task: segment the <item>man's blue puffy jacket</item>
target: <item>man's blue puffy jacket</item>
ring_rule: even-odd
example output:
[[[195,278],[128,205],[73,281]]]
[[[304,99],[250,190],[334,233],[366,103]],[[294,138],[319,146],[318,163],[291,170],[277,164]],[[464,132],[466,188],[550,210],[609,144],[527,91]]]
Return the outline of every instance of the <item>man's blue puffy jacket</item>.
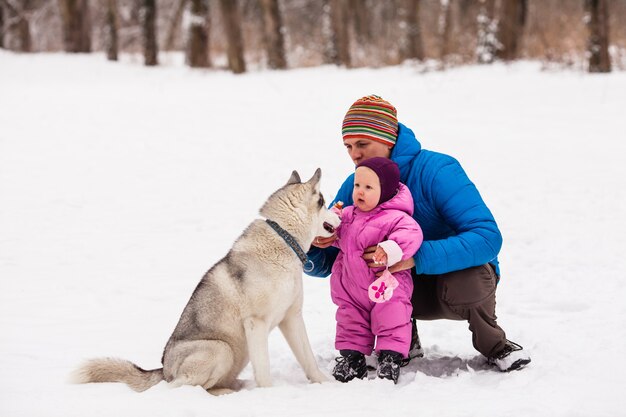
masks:
[[[413,217],[423,229],[424,242],[414,257],[416,274],[441,274],[489,263],[495,266],[498,276],[499,270],[497,257],[502,244],[502,236],[494,219],[475,186],[469,179],[457,160],[447,155],[422,149],[420,143],[410,129],[399,123],[398,139],[389,157],[400,167],[401,180],[411,191],[415,204]],[[314,265],[314,269],[307,274],[314,276],[324,277],[329,275],[338,250],[333,247],[322,249],[312,247],[308,254]],[[346,206],[353,204],[352,195],[355,174],[351,174],[344,182],[331,205],[338,201],[343,201]]]

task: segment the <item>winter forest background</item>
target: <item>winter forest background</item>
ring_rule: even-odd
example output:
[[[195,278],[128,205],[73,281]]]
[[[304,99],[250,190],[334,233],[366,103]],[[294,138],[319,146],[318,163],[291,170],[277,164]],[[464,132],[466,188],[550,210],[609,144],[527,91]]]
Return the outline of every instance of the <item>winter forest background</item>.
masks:
[[[622,213],[626,213],[626,118],[626,0],[0,0],[0,371],[0,417],[192,417],[196,416],[355,417],[391,415],[398,417],[613,417],[626,415],[626,361],[622,360],[626,336],[626,235]],[[523,372],[496,373],[473,348],[466,322],[442,321],[418,323],[425,356],[403,368],[398,386],[370,377],[350,384],[309,384],[278,330],[270,334],[272,388],[256,389],[250,365],[240,375],[245,389],[233,395],[212,398],[200,387],[171,388],[164,382],[139,395],[122,384],[68,385],[67,376],[85,358],[105,356],[126,358],[145,368],[159,368],[163,348],[200,276],[224,255],[267,198],[296,168],[305,179],[322,167],[322,189],[329,202],[353,166],[341,143],[341,122],[349,105],[365,94],[378,94],[396,105],[400,121],[413,129],[424,148],[458,157],[494,213],[505,239],[500,257],[503,274],[498,290],[498,319],[510,338],[531,352],[532,362]],[[334,312],[327,280],[303,276],[305,320],[318,365],[328,377],[335,363]]]
[[[116,61],[120,52],[142,53],[145,65],[158,65],[160,51],[185,51],[187,65],[194,67],[226,68],[238,74],[255,67],[279,69],[334,64],[347,67],[381,67],[413,60],[429,68],[439,69],[469,63],[491,63],[498,60],[536,59],[548,65],[556,64],[597,72],[626,69],[626,0],[279,0],[0,0],[0,48],[23,52],[65,51],[70,52],[106,51],[108,59]]]

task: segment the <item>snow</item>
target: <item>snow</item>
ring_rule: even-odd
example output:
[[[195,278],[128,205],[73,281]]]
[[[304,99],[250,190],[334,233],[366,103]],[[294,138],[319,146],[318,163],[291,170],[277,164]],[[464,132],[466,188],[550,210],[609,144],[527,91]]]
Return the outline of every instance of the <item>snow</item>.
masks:
[[[22,55],[0,51],[0,416],[12,416],[321,416],[405,415],[418,416],[626,416],[624,347],[626,340],[625,227],[626,169],[623,163],[626,97],[626,73],[591,75],[570,71],[546,72],[536,63],[464,67],[441,72],[423,72],[414,66],[349,70],[330,67],[232,74],[218,70],[194,70],[184,67],[179,56],[164,57],[159,68],[144,68],[138,58],[125,57],[122,63],[108,63],[101,54],[83,55],[48,54]],[[505,374],[492,371],[473,348],[466,322],[419,322],[419,331],[427,355],[403,369],[398,386],[376,379],[348,383],[309,384],[278,330],[269,339],[273,388],[255,389],[250,366],[244,370],[245,389],[235,394],[213,398],[198,387],[169,388],[164,382],[139,395],[121,384],[70,385],[66,381],[69,373],[85,358],[103,356],[124,357],[147,369],[159,367],[162,349],[198,280],[229,248],[269,194],[285,182],[294,168],[308,179],[319,166],[323,169],[322,188],[329,201],[352,166],[340,141],[340,124],[347,107],[357,98],[375,92],[397,105],[400,120],[416,132],[424,147],[458,157],[494,213],[505,239],[500,258],[503,276],[498,291],[498,318],[510,338],[526,347],[534,361],[522,371]],[[334,364],[334,308],[329,296],[328,280],[304,276],[305,295],[304,316],[318,364],[328,376]]]

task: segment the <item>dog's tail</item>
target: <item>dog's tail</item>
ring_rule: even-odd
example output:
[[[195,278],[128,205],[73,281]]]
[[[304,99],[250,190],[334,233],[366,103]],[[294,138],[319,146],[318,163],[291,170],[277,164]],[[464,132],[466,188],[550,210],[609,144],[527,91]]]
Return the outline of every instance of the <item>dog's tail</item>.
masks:
[[[141,368],[129,361],[115,358],[98,358],[89,360],[84,363],[70,375],[70,382],[80,384],[84,383],[107,382],[122,382],[126,384],[135,391],[142,392],[155,385],[164,379],[162,368],[151,370],[145,370]]]

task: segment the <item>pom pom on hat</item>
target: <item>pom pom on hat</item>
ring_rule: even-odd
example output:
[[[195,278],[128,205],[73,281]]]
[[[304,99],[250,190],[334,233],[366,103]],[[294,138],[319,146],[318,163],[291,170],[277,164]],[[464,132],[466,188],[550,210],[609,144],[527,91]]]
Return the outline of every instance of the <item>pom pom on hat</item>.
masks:
[[[343,140],[355,138],[360,138],[373,140],[387,145],[394,146],[396,142],[398,129],[397,112],[393,105],[380,97],[375,95],[370,95],[357,100],[349,109],[344,118],[342,126],[342,132]]]

